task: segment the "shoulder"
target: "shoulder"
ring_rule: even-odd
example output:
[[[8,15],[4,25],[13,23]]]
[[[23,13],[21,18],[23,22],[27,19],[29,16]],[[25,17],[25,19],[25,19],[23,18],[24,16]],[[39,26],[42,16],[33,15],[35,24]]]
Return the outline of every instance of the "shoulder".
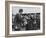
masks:
[[[15,17],[19,15],[20,14],[16,14]]]

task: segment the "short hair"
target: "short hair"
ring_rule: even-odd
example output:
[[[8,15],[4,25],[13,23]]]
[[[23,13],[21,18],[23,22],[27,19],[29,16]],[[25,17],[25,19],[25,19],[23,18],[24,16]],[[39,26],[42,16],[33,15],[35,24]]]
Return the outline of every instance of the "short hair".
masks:
[[[23,9],[19,9],[19,12],[23,12]]]

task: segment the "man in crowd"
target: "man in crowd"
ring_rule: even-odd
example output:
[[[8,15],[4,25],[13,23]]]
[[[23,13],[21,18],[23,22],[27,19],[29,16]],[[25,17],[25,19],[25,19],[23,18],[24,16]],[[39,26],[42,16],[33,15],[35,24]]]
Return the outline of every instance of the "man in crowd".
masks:
[[[21,15],[23,11],[23,9],[19,9],[19,13],[15,15],[14,22],[16,32],[17,30],[18,32],[21,28],[23,22],[22,17],[22,15]]]

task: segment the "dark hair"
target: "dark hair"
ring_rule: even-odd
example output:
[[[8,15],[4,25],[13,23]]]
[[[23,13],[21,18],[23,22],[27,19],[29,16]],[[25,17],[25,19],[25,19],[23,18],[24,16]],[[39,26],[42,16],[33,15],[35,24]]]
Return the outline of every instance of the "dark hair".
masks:
[[[19,9],[19,12],[23,12],[23,9]]]

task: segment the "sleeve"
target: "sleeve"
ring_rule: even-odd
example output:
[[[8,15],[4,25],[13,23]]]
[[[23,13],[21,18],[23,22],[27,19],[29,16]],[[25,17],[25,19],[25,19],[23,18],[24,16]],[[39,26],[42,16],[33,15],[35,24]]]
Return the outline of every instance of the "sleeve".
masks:
[[[14,26],[16,23],[17,19],[17,15],[15,15],[14,22]]]

